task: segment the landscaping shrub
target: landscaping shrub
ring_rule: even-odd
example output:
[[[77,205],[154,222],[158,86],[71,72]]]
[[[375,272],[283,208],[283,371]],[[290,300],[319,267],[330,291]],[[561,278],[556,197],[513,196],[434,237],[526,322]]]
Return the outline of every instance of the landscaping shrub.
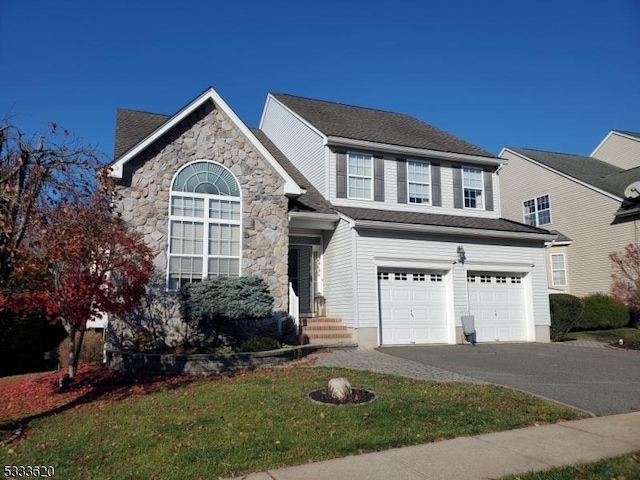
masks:
[[[583,312],[582,318],[573,329],[580,330],[589,330],[606,329],[623,328],[629,325],[630,315],[627,306],[615,300],[611,297],[605,294],[599,293],[595,293],[582,298]]]
[[[281,348],[281,343],[277,340],[271,337],[251,336],[247,339],[240,345],[239,350],[241,352],[255,352],[272,350]]]
[[[103,362],[104,343],[102,331],[91,330],[87,330],[85,333],[82,345],[78,364],[99,364]],[[69,338],[67,337],[62,342],[58,348],[59,361],[62,368],[68,368],[69,352]]]
[[[551,322],[550,335],[552,341],[558,341],[562,340],[572,327],[580,320],[582,312],[582,304],[580,298],[569,294],[552,294],[549,296],[550,304]]]
[[[181,291],[180,300],[180,309],[184,320],[191,328],[197,332],[196,337],[191,341],[198,347],[205,348],[209,347],[216,348],[223,344],[238,346],[248,337],[247,328],[250,322],[254,322],[257,330],[257,321],[270,317],[272,313],[273,298],[270,294],[267,286],[262,278],[252,276],[248,277],[218,277],[196,283],[189,284]]]

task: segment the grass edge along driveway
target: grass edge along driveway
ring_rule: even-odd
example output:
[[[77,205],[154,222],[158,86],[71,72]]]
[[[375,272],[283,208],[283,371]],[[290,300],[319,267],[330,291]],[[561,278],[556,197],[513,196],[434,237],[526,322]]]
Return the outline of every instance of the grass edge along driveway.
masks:
[[[262,369],[233,376],[195,379],[147,388],[144,383],[133,383],[127,387],[119,386],[114,396],[107,391],[90,401],[50,415],[46,412],[29,422],[26,436],[18,442],[0,447],[0,462],[4,465],[53,465],[59,478],[151,478],[156,479],[229,477],[252,472],[386,449],[586,417],[585,413],[530,395],[499,386],[420,381],[397,376],[343,369],[292,367],[276,369]],[[323,387],[329,378],[346,376],[353,386],[371,389],[379,394],[378,400],[367,405],[341,407],[316,405],[304,398],[310,390]],[[0,379],[0,420],[21,420],[7,414],[11,411],[2,395],[7,379]]]

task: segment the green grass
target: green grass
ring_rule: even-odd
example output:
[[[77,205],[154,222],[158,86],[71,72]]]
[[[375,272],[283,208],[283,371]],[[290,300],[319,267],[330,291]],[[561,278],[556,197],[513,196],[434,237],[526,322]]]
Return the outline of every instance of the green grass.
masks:
[[[620,329],[600,330],[589,331],[571,332],[567,334],[567,339],[580,339],[600,341],[610,343],[622,339],[626,341],[640,341],[640,329],[630,328],[624,328]]]
[[[640,451],[627,455],[611,458],[597,462],[577,466],[561,467],[545,471],[503,477],[501,480],[614,480],[631,480],[640,478]]]
[[[200,379],[190,384],[115,400],[97,400],[85,406],[31,421],[26,437],[20,441],[0,448],[0,465],[55,465],[57,479],[129,479],[216,478],[402,446],[585,417],[584,413],[509,389],[490,385],[424,382],[395,376],[348,370],[298,367],[285,369],[266,369],[227,378]],[[353,386],[372,389],[381,396],[369,405],[339,407],[313,404],[304,397],[312,389],[323,387],[328,378],[345,375]]]

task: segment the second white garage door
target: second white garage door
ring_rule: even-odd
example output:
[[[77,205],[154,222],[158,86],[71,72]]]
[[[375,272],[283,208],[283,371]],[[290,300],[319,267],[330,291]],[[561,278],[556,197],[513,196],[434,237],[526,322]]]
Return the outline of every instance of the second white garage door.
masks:
[[[388,345],[442,343],[448,343],[448,329],[446,303],[446,290],[443,272],[380,271],[378,274],[381,334],[381,344]]]
[[[470,312],[475,318],[475,326],[478,342],[513,341],[527,341],[525,302],[522,274],[503,274],[470,272],[467,276]]]

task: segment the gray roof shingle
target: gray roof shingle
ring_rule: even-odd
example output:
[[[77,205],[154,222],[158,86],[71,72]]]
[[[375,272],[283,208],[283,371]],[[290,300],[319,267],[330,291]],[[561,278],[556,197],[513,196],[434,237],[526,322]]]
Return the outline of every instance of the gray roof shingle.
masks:
[[[116,118],[116,130],[114,154],[114,159],[117,159],[146,137],[171,118],[171,115],[166,115],[118,108]]]
[[[640,179],[640,167],[626,170],[595,158],[591,157],[530,149],[507,147],[509,149],[524,156],[588,184],[619,197],[623,197],[625,188],[632,182]]]
[[[426,213],[383,210],[350,207],[334,206],[337,211],[357,220],[377,221],[382,222],[411,224],[487,230],[505,232],[539,234],[549,234],[550,231],[501,218],[484,218]]]
[[[408,115],[320,100],[311,99],[280,93],[271,93],[272,96],[303,118],[325,135],[387,144],[439,151],[495,158],[493,154]]]

